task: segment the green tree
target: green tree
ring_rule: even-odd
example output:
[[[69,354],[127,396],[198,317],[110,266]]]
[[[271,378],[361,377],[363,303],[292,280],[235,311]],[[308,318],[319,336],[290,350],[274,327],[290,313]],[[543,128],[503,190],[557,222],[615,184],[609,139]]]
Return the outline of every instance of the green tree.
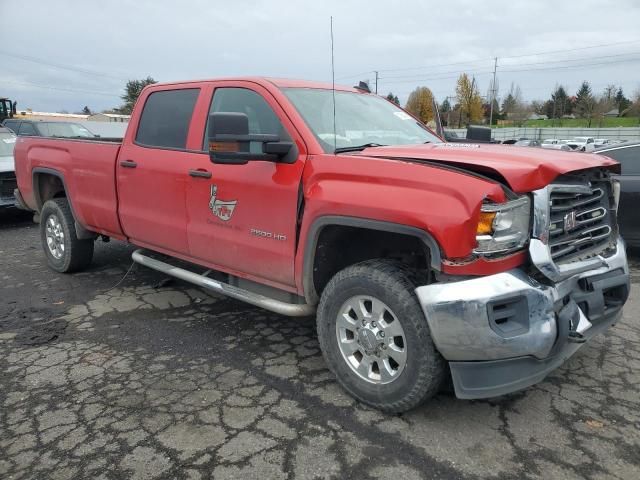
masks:
[[[483,113],[482,100],[477,87],[474,76],[470,79],[466,73],[462,73],[457,80],[456,91],[456,97],[461,109],[461,115],[459,116],[458,123],[460,127],[464,117],[464,123],[470,123],[478,122],[482,119]]]
[[[125,90],[125,94],[120,97],[125,103],[117,109],[120,113],[130,115],[133,110],[134,104],[144,88],[148,85],[158,83],[150,76],[145,79],[139,80],[130,80],[126,83]]]
[[[590,84],[586,81],[583,81],[576,95],[575,108],[576,112],[580,118],[586,118],[589,120],[588,127],[591,127],[591,122],[596,102],[591,90]]]
[[[399,106],[400,104],[398,96],[393,94],[392,92],[389,92],[389,94],[387,94],[386,99],[394,103]]]
[[[620,114],[630,106],[632,102],[625,96],[621,87],[620,87],[616,93],[615,98],[615,104],[618,109]]]
[[[516,100],[513,95],[510,92],[505,99],[504,99],[502,104],[501,113],[506,116],[507,115],[513,112],[516,106]]]
[[[571,114],[573,109],[573,105],[563,86],[557,86],[551,96],[551,99],[545,103],[545,112],[548,117],[561,119],[565,115]]]
[[[445,98],[441,105],[440,105],[439,109],[441,113],[446,113],[451,111],[452,109],[451,105],[448,98]]]
[[[404,108],[420,119],[425,124],[434,119],[433,98],[431,90],[426,87],[418,87],[413,91],[411,92]]]

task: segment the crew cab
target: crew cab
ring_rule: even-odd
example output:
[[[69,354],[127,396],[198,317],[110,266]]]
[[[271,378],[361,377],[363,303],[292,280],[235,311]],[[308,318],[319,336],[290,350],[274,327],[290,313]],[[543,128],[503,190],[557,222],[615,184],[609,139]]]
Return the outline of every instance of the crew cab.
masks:
[[[137,101],[123,141],[18,137],[15,151],[20,205],[39,213],[42,243],[49,266],[59,272],[73,272],[90,266],[95,240],[113,238],[139,246],[132,256],[136,262],[200,286],[287,316],[316,315],[319,342],[328,366],[345,389],[362,402],[392,413],[409,410],[435,394],[449,373],[459,398],[485,398],[519,390],[536,383],[571,356],[584,342],[620,319],[629,291],[629,273],[624,245],[615,222],[620,187],[612,177],[620,171],[619,163],[601,156],[536,149],[516,149],[488,143],[447,143],[394,103],[360,89],[311,82],[258,78],[243,78],[159,84],[146,87]]]

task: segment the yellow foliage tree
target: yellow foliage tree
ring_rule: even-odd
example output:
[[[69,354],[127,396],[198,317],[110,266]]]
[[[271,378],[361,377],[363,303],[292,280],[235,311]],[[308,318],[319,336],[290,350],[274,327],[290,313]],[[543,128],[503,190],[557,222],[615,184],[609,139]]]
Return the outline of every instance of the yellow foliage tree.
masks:
[[[467,122],[472,123],[481,121],[483,116],[482,99],[480,95],[474,78],[470,79],[468,75],[464,73],[458,77],[456,88],[456,93],[457,101],[460,107],[461,113],[464,115]]]
[[[433,95],[429,88],[425,87],[417,87],[409,96],[405,109],[420,119],[425,124],[434,119],[433,99]]]

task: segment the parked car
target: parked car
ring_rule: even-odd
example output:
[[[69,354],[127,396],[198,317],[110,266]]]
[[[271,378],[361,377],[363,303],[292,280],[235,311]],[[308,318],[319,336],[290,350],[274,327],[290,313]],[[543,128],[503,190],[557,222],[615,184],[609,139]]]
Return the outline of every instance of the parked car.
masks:
[[[580,137],[575,137],[567,143],[572,150],[576,150],[584,152],[592,152],[595,148],[595,142],[594,138],[590,137],[582,137],[578,136]]]
[[[3,126],[10,129],[19,136],[27,135],[32,136],[50,137],[71,138],[91,138],[96,136],[80,123],[56,121],[43,121],[27,120],[14,118],[3,121]]]
[[[542,144],[541,147],[545,149],[549,149],[565,151],[572,151],[572,150],[567,144],[557,143],[555,144]]]
[[[203,287],[285,315],[306,316],[316,312],[319,345],[329,367],[345,390],[366,404],[391,412],[407,411],[435,394],[449,373],[459,398],[487,398],[526,388],[542,380],[595,335],[619,320],[629,292],[629,272],[625,250],[617,234],[615,184],[611,177],[620,167],[614,160],[589,154],[551,154],[540,149],[506,148],[488,143],[446,143],[400,108],[378,96],[357,89],[313,82],[251,78],[149,85],[141,92],[123,141],[82,140],[30,137],[18,139],[15,152],[20,206],[39,212],[42,245],[48,266],[59,273],[82,270],[91,263],[96,238],[112,237],[141,247],[133,253],[133,261]]]
[[[621,187],[618,218],[620,231],[627,243],[634,246],[640,246],[640,212],[635,209],[640,207],[640,142],[626,142],[626,143],[611,145],[596,150],[595,154],[604,155],[620,162],[622,170],[619,177]]]
[[[540,142],[536,140],[526,139],[522,140],[518,140],[514,145],[516,146],[523,147],[538,147],[540,146]]]
[[[16,135],[10,130],[0,126],[0,208],[14,206],[15,202],[14,191],[17,187],[14,162],[14,148],[16,140]]]
[[[597,138],[595,139],[594,140],[594,144],[595,148],[598,148],[607,145],[611,144],[611,142],[609,139]]]

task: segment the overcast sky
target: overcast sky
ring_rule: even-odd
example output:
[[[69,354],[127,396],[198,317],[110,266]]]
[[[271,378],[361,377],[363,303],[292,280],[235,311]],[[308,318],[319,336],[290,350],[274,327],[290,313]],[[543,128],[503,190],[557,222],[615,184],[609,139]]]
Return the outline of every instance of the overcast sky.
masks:
[[[151,76],[160,81],[240,75],[261,75],[331,81],[329,17],[334,16],[336,82],[352,85],[361,79],[374,79],[373,70],[379,70],[379,93],[395,92],[404,103],[410,91],[418,85],[429,86],[440,100],[454,93],[456,77],[462,70],[475,75],[482,95],[487,93],[494,57],[498,57],[499,96],[506,94],[512,81],[519,85],[525,99],[547,99],[555,84],[563,84],[573,94],[582,80],[590,81],[595,92],[600,93],[608,83],[622,85],[628,95],[640,88],[640,2],[636,0],[597,1],[593,0],[515,1],[442,0],[366,1],[326,0],[322,1],[240,0],[215,1],[197,0],[42,0],[18,1],[0,0],[0,61],[0,95],[18,100],[19,107],[45,111],[78,111],[86,104],[94,111],[118,106],[125,80]]]

